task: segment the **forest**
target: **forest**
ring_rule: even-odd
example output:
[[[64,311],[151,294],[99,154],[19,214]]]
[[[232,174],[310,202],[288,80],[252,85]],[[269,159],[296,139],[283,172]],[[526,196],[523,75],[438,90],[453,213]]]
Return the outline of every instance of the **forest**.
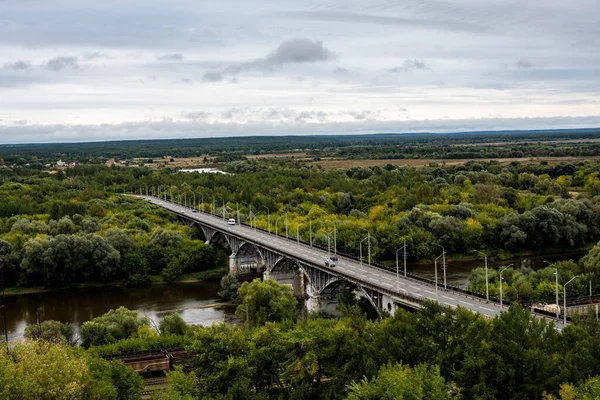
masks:
[[[102,163],[113,158],[125,160],[136,158],[189,157],[207,157],[214,161],[221,162],[268,154],[279,154],[300,151],[315,159],[330,157],[346,159],[465,159],[550,156],[555,157],[600,156],[600,143],[594,141],[600,138],[600,129],[575,129],[570,130],[474,132],[436,134],[430,133],[404,134],[340,135],[298,136],[264,136],[193,139],[139,140],[104,142],[0,145],[0,166],[5,165],[18,167],[25,166],[40,170],[48,163],[55,163],[59,160],[84,163]]]
[[[172,280],[186,274],[223,269],[226,264],[224,251],[204,244],[202,234],[176,221],[173,215],[151,204],[121,195],[135,193],[157,194],[160,186],[161,196],[230,218],[239,215],[242,222],[255,224],[260,228],[302,239],[324,247],[332,244],[331,230],[336,229],[336,248],[340,252],[358,256],[360,241],[370,233],[372,260],[393,265],[396,252],[406,240],[410,259],[428,262],[437,256],[436,242],[443,246],[450,259],[479,257],[474,251],[481,251],[501,261],[519,255],[591,249],[600,239],[600,215],[597,203],[600,198],[600,164],[590,161],[546,163],[528,163],[470,162],[460,165],[411,168],[395,166],[323,170],[314,165],[287,158],[264,160],[231,161],[221,167],[232,174],[181,173],[171,169],[108,167],[101,165],[85,165],[47,172],[30,169],[0,170],[0,237],[5,255],[7,285],[60,287],[80,282],[121,280],[129,284],[141,284],[156,280]],[[521,270],[517,266],[504,282],[508,300],[541,301],[551,298],[550,271]],[[594,293],[600,289],[597,263],[583,260],[580,264],[561,263],[561,285],[574,275],[586,275],[569,286],[568,297],[586,295],[591,280]],[[475,270],[470,288],[481,292],[481,273]],[[490,275],[492,296],[498,295],[497,274]],[[599,258],[595,249],[587,260]]]
[[[447,309],[431,303],[418,312],[399,310],[394,316],[366,313],[352,293],[340,293],[340,316],[300,313],[290,290],[271,281],[240,284],[229,275],[222,279],[222,299],[237,302],[240,325],[189,326],[176,314],[164,318],[156,328],[132,310],[118,308],[82,324],[79,330],[58,321],[42,321],[25,329],[26,339],[0,355],[0,398],[139,399],[143,386],[140,378],[118,361],[105,361],[102,356],[130,351],[184,348],[195,355],[192,370],[168,372],[169,388],[152,395],[157,399],[355,399],[412,398],[416,399],[593,398],[600,396],[599,326],[595,318],[575,318],[563,331],[532,316],[524,305],[552,300],[555,292],[554,273],[558,270],[560,288],[575,275],[566,293],[571,298],[600,290],[600,164],[592,160],[505,162],[480,159],[450,166],[433,162],[423,167],[386,166],[327,170],[312,162],[289,158],[247,159],[248,150],[225,145],[220,169],[230,174],[186,173],[170,168],[104,166],[98,159],[115,156],[108,147],[103,155],[92,145],[80,153],[82,165],[49,170],[32,164],[46,162],[57,155],[33,155],[36,145],[2,149],[5,161],[18,154],[18,167],[0,168],[0,255],[6,285],[14,290],[33,287],[62,288],[92,283],[138,285],[188,278],[219,279],[226,273],[228,250],[207,245],[201,231],[190,228],[161,208],[126,194],[153,194],[228,218],[236,218],[262,229],[328,247],[334,230],[337,251],[358,257],[360,243],[369,234],[373,261],[393,268],[397,250],[406,242],[410,261],[431,263],[443,245],[449,260],[481,258],[481,251],[491,260],[505,260],[508,266],[512,257],[581,251],[589,253],[577,262],[564,260],[537,270],[517,265],[504,271],[502,286],[505,298],[513,303],[507,312],[491,320],[463,309]],[[472,271],[467,290],[485,292],[485,276],[482,267]],[[497,297],[500,286],[498,269],[489,269],[490,297]],[[595,132],[555,133],[557,140],[569,135],[592,139]],[[462,144],[425,140],[427,149]],[[504,140],[513,141],[532,134],[513,133]],[[478,146],[472,146],[489,152],[498,145]],[[532,148],[557,148],[540,142]],[[382,137],[378,149],[389,151]],[[335,148],[335,152],[350,151],[351,146]],[[147,158],[153,153],[136,149]],[[480,139],[498,142],[497,136]]]
[[[194,356],[190,369],[167,372],[168,388],[152,392],[153,399],[181,400],[186,399],[451,399],[588,399],[600,397],[600,380],[596,375],[600,367],[599,324],[595,318],[578,319],[561,331],[545,320],[533,317],[528,310],[515,305],[499,316],[489,319],[461,308],[449,309],[430,303],[418,312],[400,311],[369,320],[351,297],[340,298],[342,317],[313,314],[303,315],[297,312],[296,301],[289,287],[272,281],[245,283],[238,289],[240,315],[250,309],[247,323],[231,326],[221,323],[206,327],[187,326],[177,314],[167,315],[156,329],[134,311],[121,308],[84,323],[80,331],[79,346],[75,346],[72,329],[54,320],[26,328],[27,340],[13,346],[9,357],[4,350],[0,356],[0,397],[8,399],[36,398],[43,399],[140,399],[141,379],[119,361],[104,361],[101,356],[131,351],[185,348]]]

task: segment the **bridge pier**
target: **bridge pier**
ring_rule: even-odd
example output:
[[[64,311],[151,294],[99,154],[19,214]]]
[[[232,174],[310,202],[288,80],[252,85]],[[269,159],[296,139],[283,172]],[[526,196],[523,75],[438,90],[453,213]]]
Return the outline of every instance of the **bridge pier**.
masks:
[[[284,284],[290,286],[293,292],[295,297],[300,298],[304,298],[306,294],[305,290],[304,279],[304,275],[301,270],[291,270],[275,271],[266,269],[263,275],[263,279],[271,279],[281,284]]]

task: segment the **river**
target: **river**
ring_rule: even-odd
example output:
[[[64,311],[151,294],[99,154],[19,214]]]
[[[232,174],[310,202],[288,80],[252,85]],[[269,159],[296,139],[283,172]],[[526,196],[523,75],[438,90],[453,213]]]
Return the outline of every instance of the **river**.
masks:
[[[156,324],[166,315],[177,311],[188,324],[208,325],[225,319],[228,323],[235,320],[234,309],[230,308],[201,307],[220,302],[218,294],[220,287],[219,283],[205,282],[196,283],[174,283],[135,288],[125,287],[95,287],[82,289],[64,290],[40,293],[22,294],[6,296],[7,322],[9,333],[9,341],[23,337],[25,327],[36,322],[38,310],[40,320],[56,320],[73,324],[77,329],[81,323],[92,319],[120,306],[139,311],[140,315],[148,317]]]
[[[122,306],[139,311],[140,315],[148,317],[156,324],[167,314],[177,311],[188,324],[207,325],[224,320],[230,323],[236,320],[233,308],[203,307],[220,301],[218,295],[220,288],[219,283],[205,282],[196,283],[175,283],[136,288],[121,287],[89,288],[7,296],[6,299],[9,340],[23,337],[25,327],[36,322],[38,309],[40,320],[56,320],[73,324],[77,329],[82,322],[90,320],[118,307]],[[543,260],[551,262],[571,259],[578,261],[586,252],[568,254],[515,258],[508,261],[488,261],[488,267],[495,268],[513,263],[517,267],[528,265],[535,269],[544,268]],[[447,268],[447,284],[464,288],[467,284],[469,274],[475,268],[484,266],[483,260],[469,260],[465,261],[449,261]],[[426,278],[434,279],[434,264],[408,263],[407,268],[409,273],[413,273]],[[438,263],[438,282],[443,283],[441,259]],[[386,264],[395,265],[395,260]],[[403,266],[400,259],[401,274]]]

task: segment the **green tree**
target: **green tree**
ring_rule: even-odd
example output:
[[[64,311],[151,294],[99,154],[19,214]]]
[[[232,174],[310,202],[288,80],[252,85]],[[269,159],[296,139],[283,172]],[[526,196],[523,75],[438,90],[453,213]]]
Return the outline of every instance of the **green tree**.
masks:
[[[231,274],[226,274],[221,280],[221,289],[218,293],[221,298],[226,301],[232,301],[237,299],[238,291],[241,285],[241,284],[235,275]]]
[[[64,324],[58,321],[46,320],[39,324],[30,325],[25,328],[24,336],[31,339],[48,341],[60,343],[74,344],[73,338],[74,332],[72,326]]]
[[[263,325],[266,321],[275,321],[293,320],[297,317],[297,312],[296,308],[297,302],[290,287],[269,279],[262,282],[257,278],[250,283],[244,282],[238,290],[238,294],[241,303],[236,310],[236,314],[239,318],[247,320],[251,324],[255,326]]]
[[[348,386],[349,391],[348,400],[369,400],[438,399],[445,399],[452,398],[449,388],[437,367],[432,367],[422,364],[417,365],[414,369],[402,364],[388,364],[381,367],[377,376],[370,380],[365,378],[360,382],[353,382]]]
[[[178,313],[173,313],[164,317],[159,324],[160,332],[164,334],[185,335],[189,330],[189,326]]]

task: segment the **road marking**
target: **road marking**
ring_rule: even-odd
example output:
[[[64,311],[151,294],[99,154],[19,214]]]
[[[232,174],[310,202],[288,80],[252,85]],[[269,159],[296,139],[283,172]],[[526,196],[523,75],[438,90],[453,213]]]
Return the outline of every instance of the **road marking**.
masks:
[[[456,307],[456,306],[450,303],[444,302],[445,305],[452,307]]]
[[[473,304],[462,300],[459,300],[459,302],[470,306]]]
[[[443,295],[440,296],[442,297],[449,300],[453,300],[453,298]]]
[[[480,308],[487,311],[491,312],[495,312],[497,310],[494,310],[481,306],[478,307]]]

